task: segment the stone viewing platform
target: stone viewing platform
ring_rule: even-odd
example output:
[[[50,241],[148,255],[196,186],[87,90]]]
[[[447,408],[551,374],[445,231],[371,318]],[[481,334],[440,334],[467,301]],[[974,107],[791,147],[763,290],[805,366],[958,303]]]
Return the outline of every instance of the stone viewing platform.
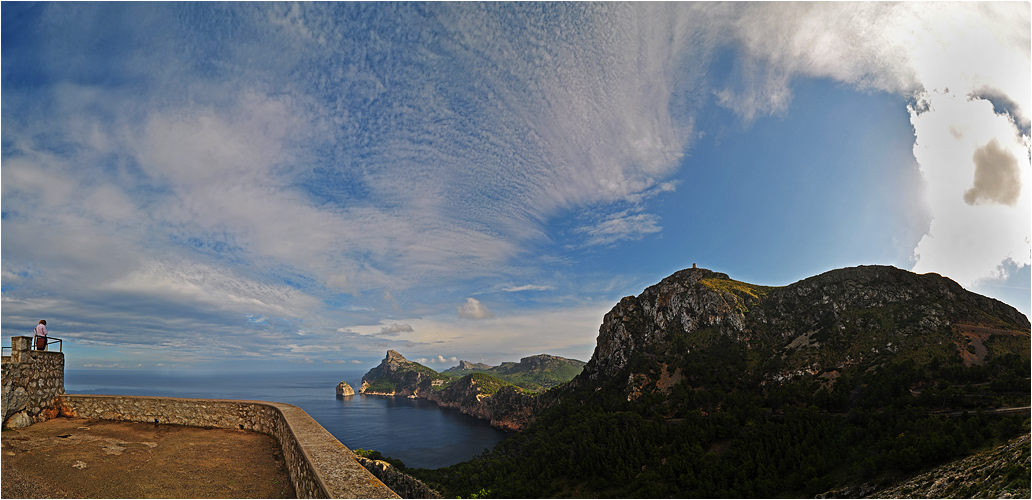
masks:
[[[253,432],[271,437],[278,447],[295,495],[299,498],[400,498],[359,463],[356,455],[301,409],[289,404],[255,401],[100,395],[65,395],[63,378],[64,354],[28,350],[30,337],[13,337],[12,356],[3,356],[4,427],[20,427],[28,433],[31,424],[43,424],[59,417],[85,423],[76,427],[97,427],[96,422],[133,422],[158,428],[173,429],[179,426],[187,426],[216,435],[225,435],[224,431]],[[77,464],[43,463],[30,470],[9,472],[6,454],[4,460],[4,491],[8,491],[8,481],[27,474],[33,476],[52,468],[73,467]],[[198,478],[183,475],[180,480],[221,482],[221,471],[213,471],[210,477]],[[101,475],[95,481],[111,481],[132,478],[132,469],[115,473],[118,478]],[[238,460],[224,466],[246,469],[250,466],[249,460]],[[17,436],[12,437],[12,449],[7,448],[9,431],[4,431],[4,453],[13,452]],[[67,431],[53,439],[70,439],[78,433]],[[222,496],[239,497],[233,494],[219,494],[213,490],[203,497]],[[126,492],[122,497],[137,497]]]
[[[60,417],[27,427],[4,430],[2,434],[2,498],[297,498],[279,446],[274,438],[256,432],[226,429],[211,429],[187,426]]]
[[[23,427],[50,419],[56,416],[53,403],[56,397],[64,394],[64,356],[63,352],[32,350],[31,345],[32,337],[20,336],[11,338],[11,356],[2,356],[2,422],[4,427]]]

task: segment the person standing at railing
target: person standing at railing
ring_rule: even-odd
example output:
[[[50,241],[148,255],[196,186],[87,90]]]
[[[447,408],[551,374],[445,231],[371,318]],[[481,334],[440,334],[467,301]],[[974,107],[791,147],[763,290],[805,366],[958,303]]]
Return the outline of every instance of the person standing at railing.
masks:
[[[47,344],[47,337],[46,320],[40,320],[35,329],[35,340],[36,350],[40,350],[45,351]]]

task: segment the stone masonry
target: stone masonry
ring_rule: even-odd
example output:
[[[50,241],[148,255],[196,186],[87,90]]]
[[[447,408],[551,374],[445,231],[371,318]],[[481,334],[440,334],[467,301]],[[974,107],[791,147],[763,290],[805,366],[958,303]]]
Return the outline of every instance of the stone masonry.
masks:
[[[64,386],[64,355],[60,352],[31,350],[32,337],[20,336],[12,338],[11,356],[2,356],[2,420],[4,427],[11,428],[25,427],[34,423],[45,421],[57,415],[56,399],[65,393]]]

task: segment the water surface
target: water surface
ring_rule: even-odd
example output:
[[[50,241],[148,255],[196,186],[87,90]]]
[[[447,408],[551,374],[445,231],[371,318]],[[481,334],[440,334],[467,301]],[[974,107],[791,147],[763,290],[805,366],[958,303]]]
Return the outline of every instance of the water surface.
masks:
[[[65,370],[65,391],[72,394],[94,394],[261,400],[292,404],[303,409],[346,446],[352,449],[360,448],[377,450],[389,457],[400,459],[409,467],[437,468],[465,461],[493,446],[508,434],[491,427],[487,422],[460,413],[453,409],[444,409],[431,402],[415,399],[357,395],[345,398],[336,398],[335,387],[341,380],[346,381],[357,389],[365,370],[331,372],[319,371],[231,373],[146,370]]]

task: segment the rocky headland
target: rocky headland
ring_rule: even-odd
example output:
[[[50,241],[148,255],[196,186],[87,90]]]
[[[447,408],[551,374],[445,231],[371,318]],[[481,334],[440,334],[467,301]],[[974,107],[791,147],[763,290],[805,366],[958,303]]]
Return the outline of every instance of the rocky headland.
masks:
[[[359,392],[366,395],[398,396],[427,399],[445,408],[454,408],[465,414],[488,421],[496,428],[512,431],[520,430],[533,421],[534,416],[554,401],[554,397],[547,393],[538,393],[542,388],[542,381],[556,385],[567,381],[579,372],[584,362],[544,354],[523,358],[520,363],[504,363],[500,368],[480,363],[462,362],[451,370],[439,373],[418,363],[408,360],[397,351],[389,350],[383,361],[364,375]],[[456,373],[461,370],[468,370],[466,374]],[[513,380],[515,384],[502,378]]]

